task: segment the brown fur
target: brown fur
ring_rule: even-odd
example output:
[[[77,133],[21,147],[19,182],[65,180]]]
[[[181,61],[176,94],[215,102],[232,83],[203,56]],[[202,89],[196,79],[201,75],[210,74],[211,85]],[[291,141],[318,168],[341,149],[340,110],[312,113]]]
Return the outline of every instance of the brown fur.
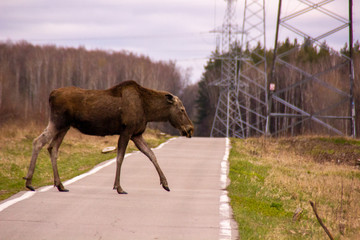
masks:
[[[65,135],[70,127],[78,128],[84,134],[100,136],[111,135],[120,135],[118,143],[117,162],[117,166],[114,187],[120,193],[125,193],[120,186],[120,175],[121,167],[128,141],[131,139],[139,149],[142,152],[152,161],[159,174],[161,184],[167,190],[169,190],[166,179],[159,166],[155,156],[142,137],[142,134],[145,130],[147,123],[153,121],[168,121],[185,136],[190,137],[193,133],[193,125],[186,112],[179,98],[167,92],[148,89],[139,85],[134,81],[127,81],[105,90],[87,90],[75,87],[67,87],[54,90],[50,95],[49,99],[50,109],[50,118],[48,126],[40,136],[33,141],[33,152],[28,173],[26,178],[26,187],[33,191],[34,189],[31,185],[32,178],[34,171],[38,154],[42,147],[51,140],[48,149],[52,163],[54,175],[54,185],[58,187],[59,191],[67,191],[61,183],[57,169],[57,160],[58,149]]]

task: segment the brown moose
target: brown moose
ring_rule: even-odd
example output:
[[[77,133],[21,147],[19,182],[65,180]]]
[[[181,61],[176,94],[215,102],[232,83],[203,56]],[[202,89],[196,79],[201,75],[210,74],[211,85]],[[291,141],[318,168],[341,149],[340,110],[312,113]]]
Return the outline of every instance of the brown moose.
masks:
[[[120,135],[118,142],[114,188],[120,194],[126,194],[120,184],[120,177],[121,167],[127,146],[130,139],[134,142],[138,149],[148,157],[154,165],[160,177],[160,182],[165,190],[170,191],[166,178],[161,169],[153,152],[148,146],[142,136],[148,122],[157,121],[169,121],[173,127],[177,128],[183,136],[190,137],[192,136],[194,129],[193,125],[187,114],[183,105],[179,98],[167,92],[154,90],[142,87],[134,81],[125,81],[111,88],[104,90],[87,90],[75,87],[68,87],[57,89],[51,92],[49,99],[50,109],[50,117],[48,125],[44,132],[33,141],[33,149],[32,156],[27,176],[24,178],[28,189],[35,191],[34,187],[31,184],[36,162],[39,152],[45,144],[51,141],[48,147],[52,164],[54,176],[54,185],[62,192],[68,191],[61,183],[57,167],[57,161],[58,151],[63,139],[70,127],[74,127],[84,134],[100,136],[111,135]]]

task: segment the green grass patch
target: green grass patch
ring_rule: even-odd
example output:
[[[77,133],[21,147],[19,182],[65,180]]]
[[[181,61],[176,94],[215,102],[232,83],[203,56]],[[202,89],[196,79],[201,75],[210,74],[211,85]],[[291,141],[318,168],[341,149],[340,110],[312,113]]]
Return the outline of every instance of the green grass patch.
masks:
[[[333,143],[339,145],[353,145],[360,146],[360,141],[355,139],[351,139],[342,137],[319,137],[318,139],[324,142]]]
[[[268,170],[272,167],[264,165],[264,166],[255,164],[259,159],[249,154],[245,154],[241,149],[236,148],[232,148],[230,155],[230,166],[229,177],[231,181],[230,185],[228,186],[229,196],[231,199],[231,204],[234,214],[235,220],[238,222],[239,232],[241,239],[264,239],[272,230],[275,225],[284,224],[292,215],[292,213],[284,209],[283,204],[278,198],[271,196],[271,193],[269,189],[264,188],[264,182],[268,175]]]

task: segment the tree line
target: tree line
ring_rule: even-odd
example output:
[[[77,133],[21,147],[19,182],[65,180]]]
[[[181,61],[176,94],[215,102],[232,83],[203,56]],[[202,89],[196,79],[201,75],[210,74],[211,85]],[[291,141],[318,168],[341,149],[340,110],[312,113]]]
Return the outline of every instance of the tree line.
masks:
[[[233,50],[240,56],[244,56],[253,64],[257,64],[260,60],[258,56],[265,54],[267,61],[267,75],[268,81],[276,83],[276,89],[288,89],[280,93],[279,97],[310,114],[321,114],[343,116],[349,116],[350,102],[344,100],[342,95],[333,92],[330,88],[334,87],[345,93],[349,93],[349,65],[345,63],[343,55],[350,55],[347,44],[339,51],[331,50],[325,43],[319,48],[306,39],[301,45],[296,38],[293,42],[287,39],[279,44],[277,53],[285,64],[276,63],[274,76],[271,75],[271,69],[274,53],[274,49],[266,50],[259,44],[252,49],[239,49],[235,46]],[[196,100],[197,115],[196,119],[198,134],[202,136],[209,136],[216,108],[219,90],[213,83],[221,78],[221,68],[220,53],[214,52],[206,65],[201,79],[198,84],[198,92]],[[296,117],[298,112],[279,102],[275,102],[272,106],[272,112],[287,114],[295,117],[271,117],[270,126],[271,132],[279,132],[283,135],[316,134],[329,134],[329,130],[313,121],[304,121],[303,117]],[[360,49],[358,40],[354,45],[353,53],[355,80],[354,92],[356,111],[356,116],[360,115],[360,90],[358,83],[360,76]],[[333,118],[327,118],[322,121],[333,126],[350,136],[350,122]],[[246,102],[248,109],[259,109],[261,115],[266,116],[266,108],[259,108],[258,101],[242,95],[238,101]],[[253,121],[257,123],[256,127],[265,132],[265,121],[257,121],[257,116],[246,113],[241,117],[245,121]],[[256,89],[249,87],[249,95],[256,96],[265,103],[265,92],[259,94]],[[305,74],[288,67],[287,63],[297,67],[319,79],[307,81],[309,77]],[[253,74],[253,79],[257,79],[257,70],[250,70],[250,78]],[[249,136],[260,135],[255,130],[249,129]],[[356,127],[360,130],[360,117],[356,118]],[[244,67],[239,60],[238,67],[239,71],[244,71]],[[342,103],[332,108],[327,106],[335,105],[339,102]],[[264,65],[262,62],[258,67],[264,69]],[[285,51],[289,54],[282,55]]]
[[[53,45],[37,46],[24,41],[14,43],[8,41],[0,43],[0,124],[6,121],[17,119],[22,120],[34,120],[42,123],[47,121],[48,115],[48,95],[54,89],[65,86],[76,86],[89,89],[106,89],[123,81],[131,79],[146,87],[168,91],[180,96],[186,85],[187,79],[173,61],[152,61],[149,57],[134,54],[126,51],[110,52],[99,50],[87,50],[83,47],[73,48],[58,47]]]

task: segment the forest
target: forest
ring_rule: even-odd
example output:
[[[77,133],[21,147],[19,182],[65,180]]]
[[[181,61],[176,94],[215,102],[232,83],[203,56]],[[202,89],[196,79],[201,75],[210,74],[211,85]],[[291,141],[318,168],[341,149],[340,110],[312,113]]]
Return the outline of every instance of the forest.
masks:
[[[14,43],[9,41],[0,43],[0,123],[17,120],[21,122],[34,121],[40,124],[46,124],[48,117],[48,95],[54,89],[65,86],[75,86],[90,89],[106,89],[123,81],[131,79],[146,87],[169,91],[176,95],[182,95],[187,81],[186,76],[181,73],[175,62],[153,61],[148,57],[134,54],[126,51],[110,52],[99,50],[87,50],[83,47],[73,48],[65,48],[52,45],[37,46],[24,41]],[[160,123],[159,127],[165,130],[169,127]]]
[[[241,56],[245,56],[247,62],[257,66],[266,73],[269,82],[276,83],[277,97],[285,100],[281,102],[273,101],[269,128],[271,133],[277,132],[276,136],[292,136],[306,134],[316,134],[335,135],[327,128],[328,124],[346,135],[351,135],[351,121],[342,119],[336,116],[350,116],[350,102],[348,98],[350,89],[349,82],[349,62],[347,58],[349,54],[349,49],[346,43],[340,51],[330,49],[325,42],[319,47],[306,39],[300,44],[296,38],[292,41],[287,39],[283,42],[278,43],[277,55],[281,61],[277,60],[273,77],[271,71],[271,67],[273,63],[274,49],[266,50],[259,44],[252,49],[239,49],[235,46],[232,51]],[[219,93],[219,89],[212,85],[217,79],[221,79],[221,62],[219,58],[220,54],[215,51],[206,66],[202,78],[198,84],[198,94],[196,99],[198,132],[203,136],[209,136],[211,130]],[[239,95],[240,105],[255,112],[246,111],[240,115],[244,122],[253,122],[257,131],[245,124],[247,136],[258,136],[263,134],[258,131],[265,132],[266,122],[260,115],[267,116],[266,105],[260,103],[265,101],[265,90],[260,87],[265,85],[259,77],[259,72],[238,60],[238,71],[247,72],[247,77],[255,80],[250,82],[240,76],[240,80],[248,89],[246,94]],[[360,55],[359,42],[357,41],[353,46],[354,86],[353,90],[357,117],[360,113],[360,91],[358,83],[360,76]],[[264,62],[261,62],[259,56],[266,56],[267,69],[264,71]],[[321,119],[317,117],[315,122],[310,119],[322,114],[327,115]],[[360,119],[356,117],[356,128],[360,130]],[[301,112],[309,113],[308,117],[299,116]],[[290,109],[290,104],[301,110]],[[289,65],[296,66],[290,69]],[[250,96],[256,96],[258,100]],[[285,101],[289,104],[285,105]]]
[[[67,48],[50,45],[33,45],[25,41],[15,42],[0,42],[0,125],[5,122],[12,121],[26,122],[30,121],[45,125],[48,117],[48,96],[53,89],[69,85],[90,89],[105,89],[126,80],[131,79],[146,87],[168,91],[180,97],[184,104],[190,117],[195,124],[195,136],[209,136],[211,129],[220,89],[212,84],[221,77],[221,61],[217,58],[220,53],[213,52],[204,69],[203,75],[197,83],[189,84],[189,76],[172,61],[154,61],[149,57],[125,51],[112,52],[100,50],[88,50],[83,47],[73,48]],[[325,42],[323,48],[319,48],[311,44],[300,44],[296,39],[292,42],[288,39],[279,44],[278,53],[282,53],[295,48],[290,54],[283,57],[283,61],[296,64],[310,73],[315,74],[318,70],[330,68],[336,63],[342,61],[341,54],[349,54],[346,44],[339,52],[327,48]],[[315,84],[295,84],[300,79],[304,79],[303,75],[292,72],[284,66],[277,66],[275,74],[277,86],[282,87],[289,85],[297,85],[293,90],[283,93],[282,98],[311,113],[315,111],[336,98],[330,92],[325,92]],[[282,135],[327,134],[321,127],[308,121],[299,121],[301,124],[293,124],[297,119],[276,118],[271,121],[271,129],[286,128]],[[328,83],[344,91],[348,91],[348,68],[344,65],[335,72],[330,72],[321,77]],[[359,116],[360,94],[358,83],[360,76],[360,55],[359,42],[355,42],[353,54],[355,77],[354,97],[357,111],[355,115]],[[259,52],[266,52],[267,65],[271,67],[274,53],[273,49],[266,50],[259,44],[253,49],[240,50],[240,54],[249,56],[249,60],[256,64]],[[149,125],[172,134],[178,133],[168,124],[161,123]],[[349,123],[340,121],[334,125],[348,134]],[[279,112],[295,113],[280,104],[274,104],[273,108]],[[343,107],[338,108],[333,111],[343,111],[345,116],[349,110],[347,101]],[[258,108],[257,103],[249,100],[248,107],[252,109]],[[356,118],[356,127],[360,130],[360,119]],[[261,130],[265,128],[264,123],[259,123],[257,127]],[[248,136],[255,136],[260,134],[250,131]],[[271,68],[267,67],[268,79],[271,74]]]

